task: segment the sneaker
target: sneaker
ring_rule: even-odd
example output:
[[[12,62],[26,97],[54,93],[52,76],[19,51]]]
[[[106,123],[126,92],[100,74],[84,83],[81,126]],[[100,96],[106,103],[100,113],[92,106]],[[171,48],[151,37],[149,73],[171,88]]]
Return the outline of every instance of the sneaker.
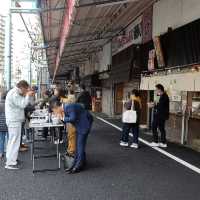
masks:
[[[55,140],[54,143],[55,145],[59,144],[59,140]]]
[[[60,144],[63,144],[65,142],[62,140],[60,140]]]
[[[23,162],[22,161],[17,159],[17,164],[18,166],[22,165]]]
[[[138,149],[139,147],[139,145],[135,143],[132,143],[130,147],[133,148]]]
[[[20,147],[19,151],[22,152],[24,152],[28,151],[28,148],[24,147]]]
[[[14,170],[19,170],[20,169],[19,165],[7,165],[6,164],[5,169]]]
[[[0,162],[4,162],[4,156],[1,152],[0,155]]]
[[[159,147],[159,143],[153,142],[149,144],[151,145],[149,146],[154,147]]]
[[[23,143],[20,145],[20,146],[24,148],[28,148],[28,145]]]
[[[119,146],[128,147],[129,143],[128,145],[128,142],[125,142],[121,141],[120,144],[121,145]]]
[[[32,143],[32,140],[31,139],[27,139],[26,142],[27,143]]]
[[[167,148],[167,144],[165,143],[159,143],[159,147],[163,148]]]

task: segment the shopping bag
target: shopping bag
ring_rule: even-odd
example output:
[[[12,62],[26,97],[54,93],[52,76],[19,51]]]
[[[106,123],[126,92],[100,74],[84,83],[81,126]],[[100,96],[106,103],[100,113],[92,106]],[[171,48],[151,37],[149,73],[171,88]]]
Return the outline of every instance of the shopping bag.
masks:
[[[64,169],[69,169],[73,167],[74,161],[74,157],[67,155],[65,155],[63,161],[64,165]]]
[[[136,123],[137,121],[137,113],[134,109],[134,101],[132,101],[131,104],[131,108],[123,112],[122,117],[122,122],[125,123]]]

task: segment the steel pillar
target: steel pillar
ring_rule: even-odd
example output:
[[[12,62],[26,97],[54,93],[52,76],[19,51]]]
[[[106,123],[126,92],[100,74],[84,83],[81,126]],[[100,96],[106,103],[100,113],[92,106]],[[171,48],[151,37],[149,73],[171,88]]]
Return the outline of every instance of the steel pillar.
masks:
[[[10,90],[11,88],[11,70],[12,72],[11,63],[11,52],[12,42],[11,44],[12,38],[12,17],[10,8],[11,6],[11,0],[9,0],[9,10],[7,15],[6,26],[5,43],[5,73],[4,71],[5,75],[6,83],[7,90]]]

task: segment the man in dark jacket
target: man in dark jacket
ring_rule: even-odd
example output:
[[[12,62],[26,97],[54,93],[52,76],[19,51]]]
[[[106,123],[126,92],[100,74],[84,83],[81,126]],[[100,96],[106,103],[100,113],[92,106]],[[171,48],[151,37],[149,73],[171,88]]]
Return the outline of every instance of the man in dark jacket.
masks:
[[[159,84],[157,84],[156,87],[157,96],[159,96],[159,102],[155,104],[154,105],[154,114],[152,126],[153,136],[154,141],[151,145],[155,147],[160,147],[165,148],[167,147],[166,138],[165,123],[169,118],[169,98],[167,94],[164,89],[163,85]],[[161,143],[159,143],[158,132],[158,128],[161,134]]]
[[[92,126],[93,120],[93,118],[91,114],[86,110],[84,108],[81,104],[74,103],[74,104],[63,105],[59,102],[58,101],[51,104],[51,107],[53,111],[65,124],[68,123],[72,123],[76,129],[76,152],[74,162],[71,168],[67,169],[66,171],[70,173],[75,173],[80,171],[84,167],[86,160],[86,152],[85,154],[87,139],[89,134]]]
[[[81,85],[81,87],[82,91],[78,97],[77,102],[78,103],[82,104],[86,110],[91,110],[92,106],[92,99],[90,94],[87,90],[86,92],[86,88],[85,85]]]

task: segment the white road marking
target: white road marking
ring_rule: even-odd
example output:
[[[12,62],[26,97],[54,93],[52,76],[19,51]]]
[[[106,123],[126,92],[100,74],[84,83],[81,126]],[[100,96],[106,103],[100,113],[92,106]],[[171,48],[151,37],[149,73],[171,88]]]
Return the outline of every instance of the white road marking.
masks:
[[[170,153],[169,153],[166,151],[158,147],[153,147],[150,145],[152,144],[147,141],[141,138],[139,138],[139,141],[150,147],[155,150],[168,157],[172,159],[182,165],[186,167],[199,174],[200,174],[200,168],[197,167],[181,159],[176,156],[175,156]],[[100,117],[96,117],[96,118],[109,125],[115,128],[120,131],[122,131],[122,128],[119,127],[115,125]],[[130,136],[132,137],[133,136],[130,132]]]

